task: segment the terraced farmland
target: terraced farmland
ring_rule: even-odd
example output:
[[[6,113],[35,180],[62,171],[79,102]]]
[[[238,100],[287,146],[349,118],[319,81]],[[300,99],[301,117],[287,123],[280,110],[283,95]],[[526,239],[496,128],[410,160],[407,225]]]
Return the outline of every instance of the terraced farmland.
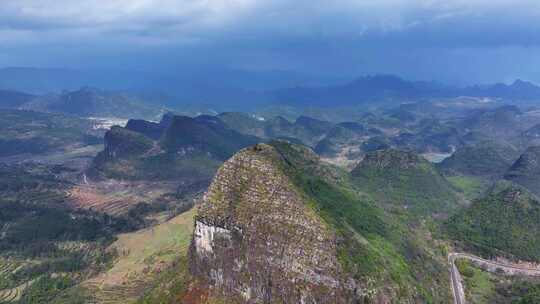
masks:
[[[27,264],[26,262],[10,258],[0,258],[0,303],[8,303],[16,301],[19,299],[22,293],[32,282],[32,280],[24,280],[21,282],[16,281],[14,275],[19,271],[24,268]]]
[[[159,200],[164,200],[165,195],[176,192],[177,182],[166,182],[154,183],[111,181],[107,181],[85,185],[77,185],[67,191],[67,196],[73,207],[77,208],[88,209],[113,215],[121,215],[126,213],[131,207],[140,202],[153,202]]]
[[[78,303],[124,303],[137,300],[148,290],[155,286],[157,280],[176,265],[179,259],[185,259],[193,225],[194,210],[174,216],[192,205],[191,189],[179,191],[179,181],[152,182],[107,180],[98,182],[82,180],[71,181],[61,174],[67,169],[49,165],[27,164],[0,165],[0,303],[26,304],[43,303],[67,304]],[[69,170],[70,175],[81,177]]]
[[[159,275],[176,265],[176,261],[186,255],[190,240],[190,236],[193,228],[193,218],[195,214],[195,208],[189,211],[177,216],[162,224],[136,232],[119,235],[117,241],[110,246],[109,250],[115,250],[119,255],[112,268],[101,274],[82,283],[83,287],[89,290],[89,294],[93,294],[93,302],[103,304],[129,303],[138,299],[148,287],[152,285]]]

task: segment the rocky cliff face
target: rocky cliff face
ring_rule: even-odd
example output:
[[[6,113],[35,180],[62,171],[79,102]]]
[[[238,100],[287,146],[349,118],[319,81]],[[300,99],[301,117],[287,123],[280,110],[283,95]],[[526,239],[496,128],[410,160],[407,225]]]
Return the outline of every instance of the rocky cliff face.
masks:
[[[191,273],[209,287],[211,293],[218,296],[225,296],[241,303],[351,303],[355,295],[355,285],[344,273],[338,259],[338,241],[335,233],[308,204],[306,198],[293,184],[289,178],[280,168],[281,157],[278,151],[270,145],[261,144],[245,149],[235,155],[220,168],[199,209],[191,249]]]

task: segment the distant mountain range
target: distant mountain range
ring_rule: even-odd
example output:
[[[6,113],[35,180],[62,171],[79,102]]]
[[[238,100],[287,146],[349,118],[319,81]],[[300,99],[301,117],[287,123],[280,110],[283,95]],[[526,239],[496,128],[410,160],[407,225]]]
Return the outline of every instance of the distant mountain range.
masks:
[[[500,98],[509,101],[527,101],[540,99],[540,86],[520,79],[509,85],[502,83],[464,87],[450,86],[434,82],[416,81],[409,81],[393,75],[382,75],[364,76],[349,82],[343,79],[334,78],[314,77],[288,71],[254,71],[219,68],[188,68],[184,70],[159,73],[140,71],[85,71],[62,69],[19,68],[0,68],[0,90],[12,90],[39,94],[77,90],[82,87],[97,87],[104,90],[136,93],[157,104],[172,106],[204,105],[218,112],[240,110],[244,111],[267,105],[308,106],[349,106],[374,102],[386,102],[390,103],[433,98],[452,98],[462,96]]]
[[[217,111],[245,109],[244,107],[271,101],[272,95],[264,92],[286,87],[303,86],[316,86],[337,84],[345,80],[338,78],[312,76],[290,71],[270,70],[258,71],[217,67],[202,67],[198,66],[154,72],[131,70],[87,70],[13,67],[0,69],[0,89],[28,92],[35,94],[56,93],[66,90],[72,91],[84,87],[96,87],[104,90],[129,92],[146,95],[146,99],[153,99],[171,106],[195,104],[212,106]],[[226,104],[228,108],[218,108]]]
[[[167,110],[162,106],[153,104],[142,97],[132,94],[115,91],[109,91],[88,87],[84,87],[73,91],[67,91],[57,94],[33,95],[16,91],[6,90],[0,90],[0,109],[20,109],[43,112],[60,113],[84,117],[116,117],[128,119],[131,118],[144,118],[154,120],[158,120]]]
[[[85,117],[108,117],[135,118],[159,119],[167,111],[161,106],[152,104],[135,95],[121,92],[112,92],[89,87],[84,87],[74,91],[67,91],[60,94],[49,94],[37,97],[20,107],[31,110],[63,113]]]
[[[301,87],[282,89],[274,92],[274,99],[282,103],[299,106],[303,105],[318,106],[346,106],[373,101],[416,100],[426,98],[447,98],[463,96],[500,98],[515,101],[540,99],[540,87],[532,83],[520,80],[508,85],[500,83],[491,85],[478,85],[461,88],[462,87],[447,86],[432,82],[410,81],[391,75],[378,75],[374,76],[365,76],[344,85],[323,87]]]

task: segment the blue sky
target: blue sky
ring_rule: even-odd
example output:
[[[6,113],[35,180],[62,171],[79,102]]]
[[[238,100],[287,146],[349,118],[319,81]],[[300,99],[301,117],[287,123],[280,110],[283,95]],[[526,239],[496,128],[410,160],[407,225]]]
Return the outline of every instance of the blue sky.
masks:
[[[435,80],[461,84],[479,82],[510,81],[518,77],[540,83],[540,1],[534,0],[373,0],[310,0],[160,0],[3,0],[0,6],[0,66],[18,66],[171,70],[200,65],[263,70],[291,70],[313,74],[335,76],[350,76],[379,73],[392,73],[413,79]]]

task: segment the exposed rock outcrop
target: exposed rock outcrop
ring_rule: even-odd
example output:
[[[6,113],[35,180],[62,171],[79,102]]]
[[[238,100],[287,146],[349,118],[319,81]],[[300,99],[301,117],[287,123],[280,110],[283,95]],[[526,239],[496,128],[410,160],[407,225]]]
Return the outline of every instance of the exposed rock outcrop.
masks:
[[[282,159],[278,151],[270,145],[261,144],[242,150],[225,163],[219,170],[204,199],[198,213],[191,249],[191,273],[210,288],[211,293],[232,298],[245,303],[352,303],[355,292],[355,282],[347,278],[338,260],[338,241],[335,233],[308,204],[306,197],[297,189],[281,168]]]

